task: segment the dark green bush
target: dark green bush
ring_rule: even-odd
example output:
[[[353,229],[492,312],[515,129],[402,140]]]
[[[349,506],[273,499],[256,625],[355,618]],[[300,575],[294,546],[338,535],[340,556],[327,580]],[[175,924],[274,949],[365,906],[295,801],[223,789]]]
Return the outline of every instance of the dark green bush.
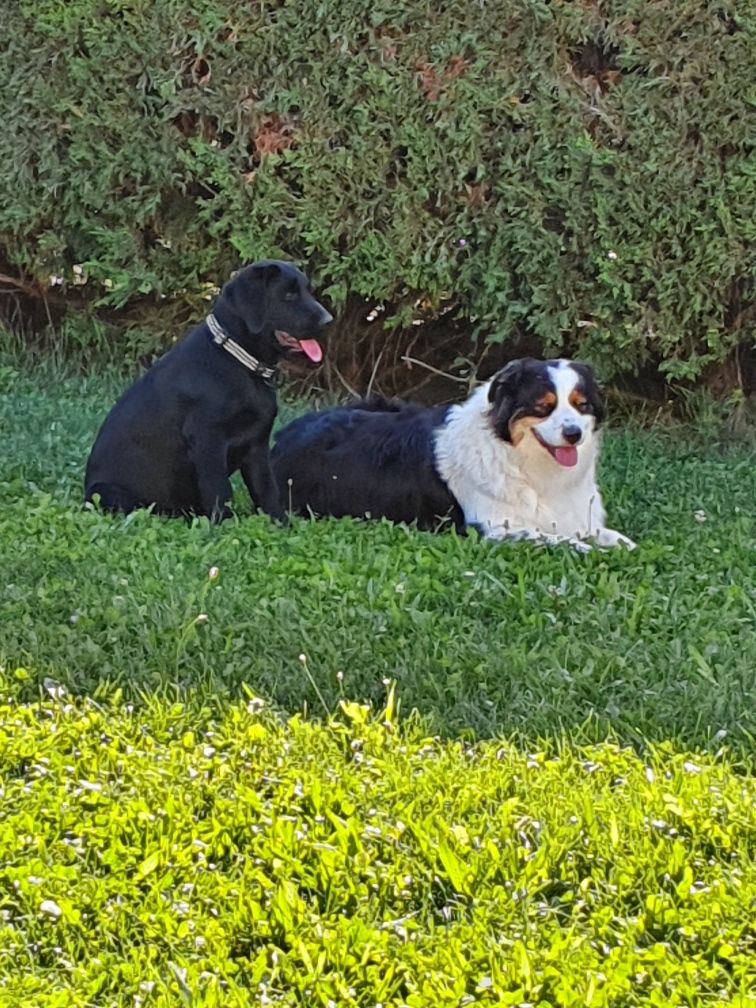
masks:
[[[457,321],[433,360],[446,366],[480,339],[588,355],[611,374],[653,364],[672,379],[691,379],[753,341],[756,232],[755,83],[756,5],[753,0],[620,0],[406,3],[388,0],[6,0],[1,20],[4,127],[0,135],[0,244],[7,274],[46,291],[51,274],[63,277],[62,300],[102,311],[125,308],[132,327],[135,307],[167,300],[196,304],[206,283],[221,281],[240,260],[282,255],[308,263],[337,309],[360,321],[369,303],[384,302],[389,326],[405,353],[417,325],[445,311]]]

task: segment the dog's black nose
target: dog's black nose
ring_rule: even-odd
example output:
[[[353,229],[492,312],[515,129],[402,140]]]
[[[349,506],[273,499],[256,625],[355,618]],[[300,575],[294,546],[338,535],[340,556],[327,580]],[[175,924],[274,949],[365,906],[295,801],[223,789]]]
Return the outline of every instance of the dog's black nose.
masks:
[[[333,321],[333,317],[326,309],[321,306],[321,310],[320,325],[324,327],[328,325]]]
[[[580,441],[582,434],[580,427],[576,425],[568,424],[563,427],[562,433],[564,438],[569,444],[573,445]]]

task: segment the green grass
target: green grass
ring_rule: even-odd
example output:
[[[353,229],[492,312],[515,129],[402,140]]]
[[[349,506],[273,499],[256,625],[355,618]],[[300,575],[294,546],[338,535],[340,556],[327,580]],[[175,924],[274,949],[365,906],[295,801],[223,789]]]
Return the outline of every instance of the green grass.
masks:
[[[575,733],[594,741],[612,733],[619,741],[662,740],[717,748],[723,736],[736,748],[750,750],[756,720],[753,562],[756,483],[752,452],[745,446],[723,448],[706,440],[629,430],[608,432],[601,475],[611,523],[641,543],[637,551],[578,555],[566,548],[546,550],[346,521],[294,522],[289,531],[273,527],[265,517],[251,517],[241,492],[238,519],[219,527],[161,520],[142,513],[125,520],[88,513],[81,505],[83,465],[95,431],[119,387],[113,378],[65,378],[55,371],[24,374],[5,368],[0,379],[0,553],[7,558],[0,651],[6,663],[31,667],[37,679],[56,678],[77,694],[122,687],[131,698],[145,691],[171,697],[188,687],[233,699],[245,682],[284,709],[325,714],[342,698],[379,701],[385,678],[396,679],[402,709],[419,709],[433,732],[518,735],[526,739]],[[219,567],[219,580],[209,583],[207,571]]]
[[[124,379],[74,376],[41,364],[32,371],[0,366],[0,555],[5,559],[0,632],[0,1008],[229,1008],[263,1005],[411,1008],[496,1004],[552,1007],[756,1005],[754,711],[754,465],[747,445],[720,445],[708,429],[645,432],[631,426],[608,432],[601,478],[613,525],[640,541],[637,551],[589,554],[426,534],[379,524],[296,521],[284,531],[253,515],[240,492],[238,518],[220,527],[165,521],[140,513],[125,520],[99,516],[81,506],[81,477],[91,438]]]

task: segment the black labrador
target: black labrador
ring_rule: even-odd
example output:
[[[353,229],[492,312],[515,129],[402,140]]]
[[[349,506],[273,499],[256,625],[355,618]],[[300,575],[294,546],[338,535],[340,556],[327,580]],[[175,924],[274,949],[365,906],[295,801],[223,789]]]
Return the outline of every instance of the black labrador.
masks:
[[[88,460],[85,481],[86,501],[97,498],[105,511],[127,513],[137,508],[153,506],[156,513],[172,516],[205,515],[216,521],[229,516],[230,476],[239,469],[255,505],[273,517],[284,522],[285,514],[271,469],[268,438],[276,415],[275,375],[277,362],[284,356],[300,355],[316,365],[322,358],[322,330],[333,318],[310,292],[307,278],[293,264],[264,260],[241,269],[223,288],[209,316],[153,365],[117,402],[103,423]]]

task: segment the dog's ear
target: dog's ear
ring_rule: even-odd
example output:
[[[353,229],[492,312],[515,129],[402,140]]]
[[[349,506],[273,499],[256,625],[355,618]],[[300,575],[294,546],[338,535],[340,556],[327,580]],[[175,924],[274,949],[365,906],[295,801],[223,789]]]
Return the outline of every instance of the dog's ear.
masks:
[[[265,293],[267,288],[280,271],[280,267],[275,262],[258,262],[244,267],[233,273],[223,289],[219,298],[219,306],[226,309],[245,323],[248,330],[253,333],[258,332],[263,328],[265,305]]]
[[[511,436],[509,424],[516,407],[517,392],[520,386],[523,374],[528,364],[533,359],[527,358],[512,360],[494,375],[491,381],[488,392],[488,400],[491,404],[491,421],[496,434],[507,442],[511,442]]]
[[[496,373],[491,380],[488,395],[489,402],[496,404],[499,399],[517,386],[528,359],[516,359],[511,361]]]

